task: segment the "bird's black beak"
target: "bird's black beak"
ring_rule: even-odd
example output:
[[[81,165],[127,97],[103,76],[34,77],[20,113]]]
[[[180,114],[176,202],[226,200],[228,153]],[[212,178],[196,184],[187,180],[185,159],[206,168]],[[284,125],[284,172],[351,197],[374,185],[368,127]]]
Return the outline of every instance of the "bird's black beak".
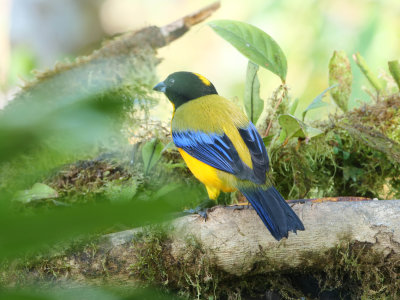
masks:
[[[167,87],[165,83],[163,82],[164,81],[160,82],[156,85],[153,88],[153,90],[165,93],[166,91],[166,87]]]

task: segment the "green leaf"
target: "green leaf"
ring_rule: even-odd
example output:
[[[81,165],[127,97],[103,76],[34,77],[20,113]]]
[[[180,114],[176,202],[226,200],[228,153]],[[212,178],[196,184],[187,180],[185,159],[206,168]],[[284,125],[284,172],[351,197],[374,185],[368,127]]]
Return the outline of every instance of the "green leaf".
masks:
[[[360,54],[358,51],[357,53],[353,55],[353,58],[360,69],[365,76],[378,93],[384,89],[382,81],[378,79],[378,78],[371,70],[367,64],[365,60]]]
[[[149,174],[148,173],[154,166],[159,160],[161,157],[161,153],[164,147],[164,145],[157,139],[155,138],[145,144],[142,149],[142,157],[144,165],[145,174]]]
[[[350,153],[346,151],[342,151],[343,155],[343,159],[346,160],[350,157]]]
[[[263,140],[264,145],[267,147],[269,146],[272,141],[274,137],[273,135],[269,135],[267,136],[262,138]]]
[[[343,144],[341,139],[339,135],[335,134],[335,139],[340,147],[343,147]]]
[[[297,98],[291,103],[289,111],[289,114],[294,115],[297,109],[299,101],[299,98]]]
[[[333,148],[333,152],[335,155],[339,154],[340,151],[338,147],[334,146]]]
[[[263,110],[264,105],[264,101],[259,97],[260,91],[260,85],[259,80],[257,74],[259,67],[258,65],[250,61],[249,60],[248,64],[246,76],[246,82],[244,94],[244,104],[247,115],[251,121],[252,121],[255,125]]]
[[[331,90],[331,95],[333,99],[337,105],[342,111],[347,112],[348,110],[348,103],[350,98],[351,92],[351,88],[353,79],[350,62],[345,52],[343,51],[334,51],[333,55],[329,63],[329,83],[331,86],[335,85],[335,88]]]
[[[293,116],[288,114],[283,114],[285,115],[281,115],[278,117],[278,121],[282,128],[282,130],[285,134],[286,138],[297,137],[305,137],[304,133],[299,123],[302,122]]]
[[[283,114],[278,117],[278,121],[282,128],[281,136],[280,140],[285,139],[289,139],[293,137],[308,138],[312,138],[323,133],[322,131],[316,128],[309,126],[300,120],[293,116],[289,114]]]
[[[398,60],[394,60],[396,61],[390,61],[388,62],[389,70],[397,85],[400,90],[400,64]]]
[[[326,89],[315,98],[302,113],[302,120],[304,121],[306,114],[308,111],[326,106],[329,104],[327,103],[322,101],[326,93],[327,92],[331,89],[337,86],[337,84],[331,86]]]
[[[208,23],[211,28],[219,35],[230,43],[246,57],[255,63],[267,69],[280,77],[283,83],[285,82],[287,71],[287,63],[285,55],[278,44],[266,33],[260,29],[252,25],[238,21],[226,20],[216,20]]]
[[[167,151],[171,149],[176,149],[176,147],[173,141],[172,140],[166,144],[163,149],[162,152]]]
[[[301,125],[303,125],[302,129],[306,138],[310,139],[319,135],[323,133],[320,129],[312,127],[304,123]]]
[[[25,203],[29,203],[32,201],[43,200],[45,199],[56,198],[60,195],[58,195],[57,191],[45,184],[41,183],[35,183],[30,190],[18,191],[15,195],[14,200],[17,201]]]

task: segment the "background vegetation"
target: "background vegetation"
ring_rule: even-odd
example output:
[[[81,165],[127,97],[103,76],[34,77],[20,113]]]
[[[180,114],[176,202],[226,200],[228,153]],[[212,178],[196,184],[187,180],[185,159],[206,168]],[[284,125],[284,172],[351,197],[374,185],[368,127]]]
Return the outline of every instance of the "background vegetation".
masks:
[[[346,195],[385,198],[397,198],[400,192],[398,175],[400,167],[399,126],[399,92],[395,66],[390,69],[386,63],[399,58],[399,6],[396,1],[326,1],[295,2],[291,1],[253,1],[251,5],[237,1],[222,4],[222,8],[213,18],[242,20],[261,28],[279,44],[275,52],[280,54],[280,63],[272,69],[246,51],[239,52],[212,32],[211,28],[225,38],[215,27],[226,28],[227,24],[212,20],[209,26],[201,25],[173,44],[160,50],[157,56],[153,49],[141,44],[134,53],[100,51],[88,57],[74,60],[75,55],[88,53],[99,44],[84,44],[68,53],[58,52],[59,58],[69,56],[70,61],[56,66],[53,70],[31,75],[32,68],[45,68],[46,64],[34,47],[11,41],[12,34],[2,29],[8,39],[3,51],[10,60],[2,60],[2,87],[5,101],[17,83],[16,74],[31,80],[14,97],[13,101],[0,112],[0,297],[7,299],[75,299],[77,294],[104,299],[168,297],[152,290],[106,289],[99,290],[88,288],[67,291],[39,289],[35,294],[20,289],[36,282],[27,279],[29,274],[42,267],[47,258],[64,252],[66,248],[76,252],[105,233],[166,221],[177,216],[184,209],[193,208],[207,197],[204,188],[192,178],[170,141],[168,125],[170,114],[167,101],[153,94],[151,86],[168,73],[182,69],[200,72],[216,84],[219,93],[242,105],[264,134],[273,167],[273,176],[279,189],[286,198],[297,198]],[[192,4],[180,5],[149,1],[144,4],[137,1],[103,1],[99,9],[103,30],[109,34],[134,29],[150,22],[161,26],[193,10]],[[241,201],[234,195],[221,195],[219,203],[223,204]],[[56,282],[58,271],[50,268],[44,281]],[[158,265],[152,260],[139,268],[153,272]],[[17,1],[8,1],[13,11],[7,18],[12,26]],[[195,289],[181,289],[181,297],[191,297],[196,294]],[[389,290],[379,285],[370,289],[382,290],[382,296]],[[330,85],[333,98],[324,97]],[[251,28],[245,42],[250,42],[253,32]],[[122,18],[121,13],[130,9],[131,13]],[[352,59],[351,54],[360,52],[361,56]],[[249,58],[262,67],[247,62]],[[158,57],[164,58],[157,68]],[[242,47],[231,40],[236,49]]]

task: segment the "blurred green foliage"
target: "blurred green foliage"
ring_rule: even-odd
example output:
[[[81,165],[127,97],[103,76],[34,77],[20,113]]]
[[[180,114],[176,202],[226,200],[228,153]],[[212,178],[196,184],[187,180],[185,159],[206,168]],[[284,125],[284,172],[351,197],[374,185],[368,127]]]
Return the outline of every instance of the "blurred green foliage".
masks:
[[[23,256],[47,252],[58,243],[70,242],[74,239],[112,231],[118,228],[131,228],[166,221],[174,217],[184,204],[184,199],[198,199],[198,188],[177,180],[164,184],[167,176],[155,168],[155,163],[160,160],[162,145],[159,141],[145,144],[142,157],[136,157],[129,162],[129,153],[135,148],[128,143],[133,134],[148,121],[148,110],[154,103],[150,88],[155,81],[155,55],[145,45],[138,43],[143,49],[122,56],[114,47],[112,52],[96,52],[93,57],[86,57],[69,64],[57,65],[55,69],[36,74],[34,80],[28,83],[0,113],[0,264]],[[56,295],[54,291],[24,292],[9,291],[4,293],[0,286],[0,299],[73,299],[77,296]],[[105,290],[83,289],[81,293],[87,293],[87,299],[122,299],[117,295],[108,294]],[[157,292],[136,290],[129,299],[157,299]],[[157,180],[151,181],[149,176],[155,176],[153,172],[160,172]],[[104,156],[96,161],[100,154]],[[139,176],[135,175],[140,168]]]
[[[31,71],[37,67],[36,59],[34,54],[31,50],[26,47],[18,46],[20,47],[13,47],[10,59],[8,76],[6,84],[8,86],[14,86],[18,84],[21,79],[26,80],[32,79],[33,75]]]
[[[287,57],[289,66],[287,83],[291,86],[296,96],[300,98],[299,109],[300,113],[312,101],[313,97],[327,86],[328,74],[327,66],[333,51],[342,49],[350,56],[358,51],[362,54],[376,73],[380,75],[388,60],[398,58],[400,44],[397,38],[400,26],[399,19],[395,12],[400,8],[397,0],[378,1],[347,1],[343,0],[333,1],[329,0],[298,2],[277,0],[268,2],[257,1],[246,13],[246,21],[257,26],[270,33],[279,42]],[[369,83],[356,66],[355,62],[350,60],[353,73],[352,93],[349,103],[349,109],[354,108],[360,102],[371,102],[371,98],[361,87]],[[268,90],[272,90],[277,82],[269,83],[271,77],[266,74],[260,77],[260,81],[268,86]],[[333,112],[333,107],[328,107],[321,110],[326,118],[328,111]],[[310,112],[311,119],[321,116],[320,112]]]
[[[0,165],[2,169],[2,182],[0,198],[1,241],[0,252],[2,259],[23,254],[28,250],[39,249],[46,245],[82,234],[86,234],[111,226],[117,222],[126,223],[133,227],[163,219],[176,208],[177,201],[173,201],[177,193],[172,190],[160,196],[143,200],[117,204],[109,201],[80,207],[67,207],[52,210],[38,209],[33,214],[16,211],[11,202],[13,195],[23,189],[28,189],[32,183],[40,181],[50,172],[66,163],[75,161],[97,153],[102,149],[107,149],[108,141],[113,138],[119,136],[122,123],[120,117],[124,112],[123,98],[118,94],[106,101],[103,95],[114,88],[109,82],[101,82],[67,94],[59,92],[53,88],[71,80],[67,71],[60,76],[56,76],[36,85],[33,89],[22,93],[0,113]],[[74,71],[74,80],[81,80],[91,72],[83,66],[78,73],[82,79]],[[187,193],[178,186],[180,196]],[[105,193],[102,197],[107,200]]]

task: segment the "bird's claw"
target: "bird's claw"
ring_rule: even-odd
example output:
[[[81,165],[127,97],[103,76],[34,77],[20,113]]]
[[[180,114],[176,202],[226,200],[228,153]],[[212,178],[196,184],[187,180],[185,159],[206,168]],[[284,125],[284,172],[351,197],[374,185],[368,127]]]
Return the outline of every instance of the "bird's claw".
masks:
[[[195,208],[194,209],[190,209],[184,210],[184,213],[187,214],[197,214],[202,217],[206,222],[208,218],[208,209],[214,205],[216,203],[212,200],[209,199],[203,202]]]
[[[208,208],[205,208],[205,209],[199,206],[193,209],[190,209],[184,210],[184,213],[187,214],[197,214],[202,217],[206,222],[208,218],[208,216],[207,211],[208,213]]]

